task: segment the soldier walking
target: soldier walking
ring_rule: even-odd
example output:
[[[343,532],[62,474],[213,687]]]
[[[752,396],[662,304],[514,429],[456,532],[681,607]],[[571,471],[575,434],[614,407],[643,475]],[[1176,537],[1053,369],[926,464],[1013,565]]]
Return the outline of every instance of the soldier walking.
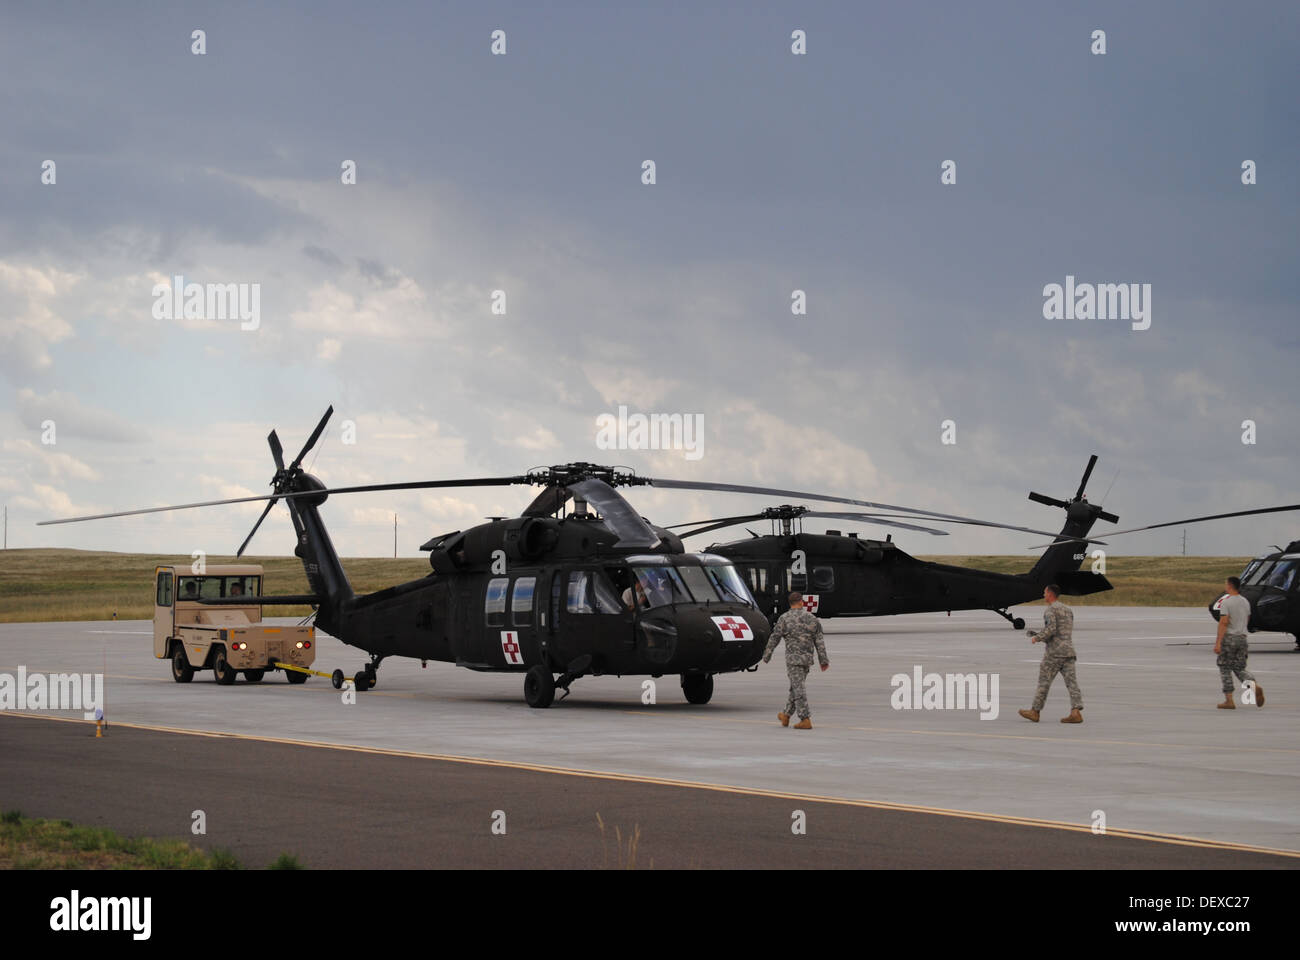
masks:
[[[1239,593],[1240,579],[1234,576],[1226,579],[1227,596],[1221,602],[1217,636],[1214,650],[1221,675],[1223,689],[1225,696],[1224,702],[1217,705],[1219,709],[1235,709],[1233,674],[1241,681],[1244,688],[1247,683],[1253,683],[1256,707],[1264,706],[1264,693],[1255,678],[1246,668],[1248,653],[1247,626],[1251,611],[1250,602]]]
[[[1051,685],[1058,672],[1062,675],[1070,698],[1071,710],[1069,715],[1061,719],[1061,723],[1082,723],[1083,702],[1076,676],[1076,653],[1072,643],[1073,614],[1071,609],[1059,601],[1060,589],[1055,583],[1044,588],[1044,598],[1048,604],[1044,612],[1044,629],[1029,634],[1031,643],[1044,642],[1045,650],[1040,666],[1038,683],[1032,707],[1018,711],[1021,716],[1034,722],[1038,722]]]
[[[777,714],[782,727],[788,726],[792,715],[797,713],[801,721],[795,725],[795,729],[811,729],[810,709],[807,701],[805,683],[815,653],[822,671],[828,670],[829,664],[820,621],[805,609],[802,593],[796,591],[789,594],[790,609],[779,618],[771,634],[762,658],[767,664],[781,639],[786,641],[785,655],[790,687],[788,699],[784,709]]]

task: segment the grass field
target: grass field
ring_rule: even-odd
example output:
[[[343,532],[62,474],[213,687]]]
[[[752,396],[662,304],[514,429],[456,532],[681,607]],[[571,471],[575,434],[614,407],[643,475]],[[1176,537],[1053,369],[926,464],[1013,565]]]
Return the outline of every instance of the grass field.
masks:
[[[53,549],[0,550],[0,622],[111,620],[115,611],[119,619],[151,619],[153,614],[152,572],[157,564],[175,564],[187,570],[193,560],[187,557]],[[1224,577],[1240,573],[1249,558],[1161,557],[1110,557],[1105,572],[1116,589],[1088,597],[1068,599],[1072,605],[1199,606],[1207,604],[1221,590]],[[344,561],[345,570],[358,594],[425,576],[430,570],[424,558],[361,558]],[[309,590],[300,561],[292,557],[245,558],[239,562],[260,563],[265,567],[265,591],[270,594],[307,594]],[[1031,561],[1025,556],[991,556],[987,557],[933,557],[927,559],[1007,573],[1027,571]],[[268,608],[268,615],[306,615],[310,608]],[[233,563],[235,558],[209,556],[208,564]]]

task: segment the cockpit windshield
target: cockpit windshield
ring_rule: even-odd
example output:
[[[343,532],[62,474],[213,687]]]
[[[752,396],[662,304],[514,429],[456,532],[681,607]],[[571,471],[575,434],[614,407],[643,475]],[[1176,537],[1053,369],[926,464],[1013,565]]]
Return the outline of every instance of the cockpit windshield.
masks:
[[[1272,561],[1264,561],[1253,572],[1248,579],[1243,578],[1243,582],[1249,585],[1258,584],[1271,569],[1274,565]]]
[[[757,606],[746,584],[734,566],[729,563],[708,563],[703,568],[724,600],[744,603],[751,606]]]

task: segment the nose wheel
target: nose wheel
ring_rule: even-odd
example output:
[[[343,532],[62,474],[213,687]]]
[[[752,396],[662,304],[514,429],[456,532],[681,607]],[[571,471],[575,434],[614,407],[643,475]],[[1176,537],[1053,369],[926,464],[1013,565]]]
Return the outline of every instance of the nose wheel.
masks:
[[[681,686],[685,697],[689,703],[700,705],[707,704],[711,699],[714,687],[713,676],[706,674],[683,674],[681,678]]]
[[[1024,629],[1025,625],[1023,618],[1013,616],[1009,611],[1003,609],[993,611],[1008,621],[1015,630],[1019,631]]]

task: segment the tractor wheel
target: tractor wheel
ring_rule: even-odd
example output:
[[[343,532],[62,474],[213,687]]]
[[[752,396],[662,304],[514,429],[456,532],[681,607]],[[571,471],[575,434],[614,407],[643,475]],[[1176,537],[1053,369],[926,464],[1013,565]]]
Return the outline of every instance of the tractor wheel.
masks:
[[[293,670],[285,670],[288,682],[291,684],[298,685],[304,684],[308,678],[308,674]]]
[[[189,663],[183,645],[177,641],[173,647],[171,662],[173,679],[178,683],[187,683],[191,681],[195,673],[194,669]]]
[[[238,672],[229,665],[225,648],[220,646],[214,651],[213,670],[216,682],[221,685],[229,685],[235,682]]]
[[[260,682],[263,678],[265,673],[265,669],[251,669],[244,671],[244,675],[247,682]]]

